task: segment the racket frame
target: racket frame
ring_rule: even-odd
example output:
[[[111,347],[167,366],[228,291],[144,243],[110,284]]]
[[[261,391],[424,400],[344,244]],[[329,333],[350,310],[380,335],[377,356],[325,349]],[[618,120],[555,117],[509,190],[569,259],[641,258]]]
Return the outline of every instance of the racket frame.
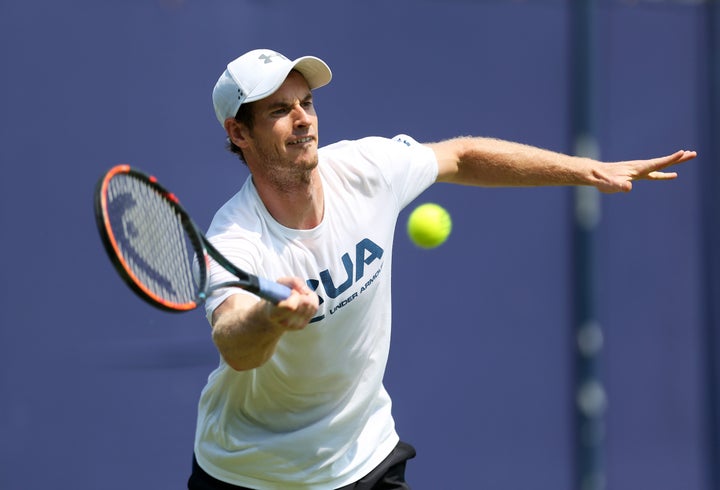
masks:
[[[175,312],[183,312],[197,308],[201,301],[207,297],[207,261],[203,237],[194,224],[186,211],[180,205],[176,196],[159,184],[154,176],[148,175],[126,164],[120,164],[112,168],[98,181],[94,196],[94,204],[96,223],[106,252],[116,270],[129,287],[141,298],[150,304],[166,311]],[[199,268],[198,281],[198,294],[195,300],[182,303],[171,302],[159,296],[145,286],[141,280],[133,273],[132,269],[125,260],[112,229],[108,212],[107,193],[110,181],[119,174],[126,174],[144,182],[156,191],[174,210],[179,215],[181,223],[198,258],[197,263]]]

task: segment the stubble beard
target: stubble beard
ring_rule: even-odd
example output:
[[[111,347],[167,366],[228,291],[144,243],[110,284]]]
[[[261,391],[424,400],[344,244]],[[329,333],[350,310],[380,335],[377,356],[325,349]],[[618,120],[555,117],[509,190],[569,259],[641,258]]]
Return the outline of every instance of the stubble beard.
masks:
[[[319,161],[316,149],[312,154],[302,155],[302,157],[293,161],[289,160],[285,157],[276,153],[265,152],[261,155],[262,167],[265,180],[274,188],[280,192],[287,193],[306,188],[311,183]]]

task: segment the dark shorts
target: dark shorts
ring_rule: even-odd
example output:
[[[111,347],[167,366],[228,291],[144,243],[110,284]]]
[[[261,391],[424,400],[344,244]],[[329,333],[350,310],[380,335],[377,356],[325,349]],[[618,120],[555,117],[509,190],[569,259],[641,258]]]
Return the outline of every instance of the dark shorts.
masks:
[[[364,477],[357,481],[338,490],[409,490],[410,486],[405,481],[405,469],[407,460],[416,456],[416,450],[410,445],[401,441],[384,461]],[[195,457],[193,457],[192,473],[188,482],[188,490],[254,490],[245,487],[241,487],[217,480],[205,472],[197,463]]]

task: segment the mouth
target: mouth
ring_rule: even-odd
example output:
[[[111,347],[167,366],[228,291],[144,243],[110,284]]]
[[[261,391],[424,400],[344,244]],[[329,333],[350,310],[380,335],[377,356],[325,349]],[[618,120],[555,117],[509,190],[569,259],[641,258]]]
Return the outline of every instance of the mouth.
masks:
[[[292,146],[303,145],[311,142],[314,141],[314,137],[302,137],[304,138],[300,138],[287,142],[288,146]]]

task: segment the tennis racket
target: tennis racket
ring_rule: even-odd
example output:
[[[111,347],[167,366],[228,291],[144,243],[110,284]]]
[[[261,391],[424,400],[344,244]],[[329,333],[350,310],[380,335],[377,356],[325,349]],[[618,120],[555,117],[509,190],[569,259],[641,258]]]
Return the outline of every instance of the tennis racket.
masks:
[[[116,165],[99,180],[95,190],[94,203],[96,222],[105,250],[118,273],[134,292],[150,304],[163,310],[180,312],[194,309],[201,305],[215,289],[238,286],[276,304],[290,296],[291,289],[275,282],[250,274],[235,266],[219,252],[197,228],[176,197],[158,183],[157,179],[127,165]],[[236,281],[219,283],[210,288],[208,284],[208,271],[211,258],[236,277]]]

